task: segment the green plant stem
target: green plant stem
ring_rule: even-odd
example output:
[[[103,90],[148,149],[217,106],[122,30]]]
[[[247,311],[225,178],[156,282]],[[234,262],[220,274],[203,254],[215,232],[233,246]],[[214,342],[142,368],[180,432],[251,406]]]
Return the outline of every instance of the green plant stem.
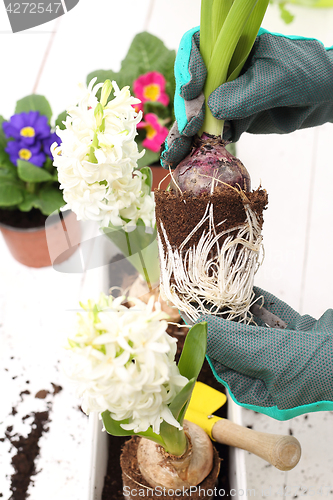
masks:
[[[31,194],[34,194],[36,190],[36,183],[31,182],[27,182],[26,185],[26,191]]]
[[[220,30],[224,23],[226,19],[233,2],[233,0],[214,0],[212,8],[212,42],[214,47],[219,35]],[[209,63],[207,66],[208,67]]]
[[[145,280],[147,284],[150,293],[152,291],[152,287],[148,273],[143,256],[141,250],[138,250],[138,253],[141,265],[144,275]],[[127,245],[128,255],[133,257],[133,253],[131,247],[129,236],[127,232],[125,232],[125,234]]]
[[[188,441],[185,434],[184,429],[180,430],[164,421],[160,425],[160,435],[163,440],[165,444],[165,450],[169,453],[176,456],[181,456],[186,452],[188,445]]]
[[[201,8],[200,31],[200,49],[201,55],[207,68],[210,62],[211,54],[214,43],[212,28],[212,16],[214,0],[201,0]]]
[[[201,19],[205,21],[200,27],[200,50],[207,68],[207,77],[204,89],[205,101],[205,119],[199,135],[205,132],[215,135],[222,135],[224,122],[213,117],[207,105],[210,94],[223,83],[236,78],[239,74],[251,50],[267,8],[269,0],[233,0],[214,0],[213,4],[207,0],[202,0],[201,7]],[[205,46],[211,43],[211,47]],[[207,12],[210,8],[212,13]],[[212,24],[209,26],[209,19]]]
[[[146,266],[141,250],[138,251],[138,252],[144,275],[145,280],[147,284],[150,293],[152,291],[152,287],[148,273]]]

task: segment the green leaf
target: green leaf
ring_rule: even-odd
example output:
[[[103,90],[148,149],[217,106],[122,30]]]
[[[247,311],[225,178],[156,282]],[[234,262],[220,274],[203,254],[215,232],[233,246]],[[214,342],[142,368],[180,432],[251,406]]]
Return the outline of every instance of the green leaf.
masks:
[[[18,160],[17,162],[18,174],[19,178],[26,182],[31,182],[36,183],[49,181],[53,181],[55,177],[48,172],[42,168],[40,168],[27,161],[23,160]]]
[[[44,96],[35,94],[31,94],[23,98],[16,103],[15,113],[19,113],[33,111],[39,111],[40,115],[45,115],[48,119],[49,123],[52,116],[52,110],[50,104]]]
[[[6,147],[8,139],[7,139],[2,126],[3,124],[6,120],[0,114],[0,148],[3,149]]]
[[[170,111],[169,106],[167,107],[165,106],[161,103],[156,101],[152,102],[148,101],[144,103],[144,112],[145,114],[149,113],[153,113],[157,115],[159,119],[163,120],[169,117],[170,117]]]
[[[167,452],[174,455],[179,456],[185,452],[187,448],[187,441],[185,433],[183,429],[181,430],[171,425],[164,420],[160,426],[160,434],[162,437],[165,444],[164,447]]]
[[[19,205],[19,210],[26,212],[30,211],[32,208],[36,208],[40,210],[43,214],[48,216],[55,211],[60,209],[65,203],[63,199],[61,191],[54,186],[42,187],[38,192],[34,193],[29,193],[25,192],[23,201]]]
[[[172,104],[175,90],[174,65],[176,52],[173,50],[169,50],[159,38],[147,32],[143,32],[136,35],[133,40],[126,56],[121,63],[121,68],[119,72],[115,72],[112,70],[95,70],[88,75],[86,81],[88,85],[94,76],[97,78],[96,83],[103,83],[108,79],[112,81],[115,80],[119,87],[130,86],[132,91],[133,82],[141,75],[152,71],[156,71],[162,73],[166,79],[166,91],[170,98]],[[172,113],[172,106],[170,106],[169,115]],[[99,90],[96,97],[100,98],[100,92]],[[112,92],[108,100],[113,98]]]
[[[19,204],[18,208],[23,212],[28,212],[34,208],[39,208],[39,198],[37,193],[29,193],[25,192],[23,201]]]
[[[153,176],[152,174],[152,170],[148,167],[150,166],[146,166],[140,169],[141,173],[146,176],[144,183],[146,187],[148,195],[151,192]]]
[[[238,77],[250,53],[258,33],[262,20],[267,9],[268,8],[269,0],[258,0],[254,8],[245,25],[234,52],[228,69],[228,81],[232,81]]]
[[[62,131],[63,130],[66,128],[64,124],[63,123],[68,115],[67,111],[63,111],[63,112],[59,114],[55,122],[55,125],[59,127]]]
[[[0,176],[0,207],[6,207],[15,206],[19,204],[23,200],[24,194],[22,187],[17,181],[10,179],[2,179]]]
[[[181,390],[175,397],[169,405],[168,405],[170,410],[179,423],[182,424],[185,413],[191,397],[196,380],[195,378],[192,378]]]
[[[156,71],[165,74],[165,72],[169,72],[171,68],[173,69],[175,58],[175,50],[169,50],[159,38],[147,32],[142,32],[135,36],[131,44],[125,59],[122,61],[120,73],[126,72],[134,74],[134,79],[141,75],[151,71]],[[133,80],[127,83],[127,84],[131,85]]]
[[[293,21],[295,16],[285,7],[286,2],[279,2],[278,5],[280,12],[281,17],[283,21],[287,24],[289,24]]]
[[[55,184],[50,186],[44,186],[40,189],[38,193],[39,197],[38,206],[35,208],[39,208],[41,212],[45,215],[49,215],[55,211],[60,209],[65,203],[63,197],[62,192]]]
[[[1,155],[0,153],[0,178],[4,178],[5,177],[9,179],[18,179],[18,175],[17,168],[8,159],[8,162],[5,158],[2,162]]]
[[[180,359],[178,365],[179,370],[181,374],[190,380],[198,377],[205,359],[207,340],[207,322],[202,322],[194,325],[189,331],[186,337]]]
[[[118,227],[113,226],[102,228],[103,231],[112,242],[121,250],[125,257],[129,257],[138,253],[152,243],[156,239],[157,233],[156,226],[152,232],[150,228],[147,228],[148,232],[146,232],[146,228],[144,223],[140,218],[137,223],[136,229],[130,232],[126,232]]]
[[[87,75],[86,82],[87,86],[88,86],[91,80],[96,77],[97,79],[95,83],[95,85],[99,83],[103,83],[109,79],[112,83],[113,79],[117,84],[121,89],[124,85],[130,85],[130,84],[127,80],[127,83],[123,83],[120,78],[118,73],[115,72],[111,70],[105,70],[99,69],[101,70],[96,70]],[[97,93],[96,95],[99,100],[100,98],[101,92],[101,88]],[[108,101],[112,99],[113,95],[112,90],[111,93],[108,99]]]
[[[150,427],[149,427],[147,431],[145,432],[134,433],[133,431],[129,431],[125,430],[121,427],[121,424],[127,424],[129,420],[125,419],[121,421],[114,420],[111,416],[110,411],[104,411],[101,415],[106,431],[110,434],[114,436],[130,436],[136,434],[147,438],[154,441],[164,447],[164,442],[160,435],[154,433]]]

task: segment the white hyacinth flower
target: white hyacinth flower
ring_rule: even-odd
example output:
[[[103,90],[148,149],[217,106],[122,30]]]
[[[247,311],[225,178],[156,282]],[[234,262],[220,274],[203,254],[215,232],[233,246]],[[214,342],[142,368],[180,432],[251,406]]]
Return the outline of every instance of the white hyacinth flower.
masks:
[[[134,304],[130,309],[121,304],[124,297],[113,298],[102,294],[98,302],[89,301],[86,305],[81,305],[85,312],[80,314],[76,334],[69,339],[71,354],[69,377],[76,382],[78,396],[82,398],[82,409],[87,415],[92,411],[102,412],[109,409],[112,418],[118,421],[128,419],[128,423],[122,423],[120,426],[135,433],[144,432],[151,426],[154,432],[158,434],[163,420],[180,429],[182,428],[170,411],[168,405],[189,380],[180,374],[174,359],[176,351],[176,340],[167,334],[167,314],[162,311],[159,303],[154,303],[154,296],[146,304],[138,299],[130,299]]]
[[[154,227],[154,205],[153,194],[145,189],[145,176],[137,168],[137,161],[145,152],[139,153],[135,138],[137,134],[136,127],[142,116],[141,112],[137,113],[133,106],[141,101],[131,96],[128,86],[121,89],[112,81],[114,98],[105,103],[111,90],[111,83],[103,96],[106,83],[94,85],[96,78],[86,87],[81,86],[81,94],[79,102],[68,109],[64,130],[57,128],[57,133],[61,140],[61,145],[53,144],[51,149],[64,199],[67,204],[64,208],[70,208],[77,216],[78,220],[93,220],[98,222],[100,226],[106,227],[110,224],[122,227],[126,230],[136,225],[137,221],[141,218],[147,227]],[[103,102],[97,101],[96,92],[102,88]]]

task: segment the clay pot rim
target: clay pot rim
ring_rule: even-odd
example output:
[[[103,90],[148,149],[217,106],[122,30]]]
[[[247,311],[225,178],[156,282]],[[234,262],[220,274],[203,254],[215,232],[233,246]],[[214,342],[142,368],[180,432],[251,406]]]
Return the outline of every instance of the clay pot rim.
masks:
[[[9,231],[16,232],[27,233],[31,233],[43,230],[45,230],[45,224],[43,225],[30,228],[22,228],[8,225],[1,222],[0,223],[0,229],[3,228]],[[58,214],[53,214],[49,216],[48,215],[46,220],[49,220],[48,226],[52,226],[58,223],[59,221]],[[68,216],[73,212],[70,210],[63,211],[59,210],[59,212],[61,211],[65,219]]]

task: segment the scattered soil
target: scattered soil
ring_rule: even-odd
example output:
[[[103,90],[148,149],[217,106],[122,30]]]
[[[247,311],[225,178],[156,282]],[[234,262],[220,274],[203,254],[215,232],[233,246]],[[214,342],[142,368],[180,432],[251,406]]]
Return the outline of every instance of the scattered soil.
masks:
[[[212,203],[214,216],[214,225],[222,223],[219,227],[220,231],[228,230],[238,226],[246,221],[246,215],[244,207],[244,199],[239,193],[233,189],[219,191],[217,188],[212,195],[205,193],[199,196],[194,197],[186,193],[181,197],[170,192],[161,190],[155,190],[156,214],[157,229],[161,235],[161,222],[162,222],[172,248],[178,248],[185,239],[201,220],[205,213],[208,203]],[[252,209],[256,214],[261,228],[263,223],[263,211],[267,208],[268,198],[266,190],[260,188],[251,192],[244,193]],[[209,221],[206,221],[201,227],[191,238],[184,247],[185,250],[197,244],[201,236],[203,231],[209,232]],[[166,245],[162,237],[165,252],[167,252]]]
[[[39,227],[44,227],[47,216],[43,215],[38,209],[33,209],[28,212],[23,212],[17,209],[11,210],[0,209],[0,223],[13,227],[24,229]]]
[[[47,423],[49,422],[49,410],[41,412],[33,413],[32,415],[34,417],[31,430],[27,437],[11,435],[12,430],[12,426],[8,427],[5,434],[13,446],[16,448],[17,452],[12,458],[11,462],[16,472],[11,477],[11,487],[12,495],[10,498],[13,500],[25,500],[27,496],[27,492],[31,478],[36,473],[35,466],[35,460],[39,454],[40,449],[38,445],[38,442],[43,433],[48,431]],[[30,418],[28,414],[25,419]]]
[[[16,449],[16,453],[12,457],[11,462],[15,472],[11,476],[11,484],[10,489],[12,494],[9,500],[26,500],[28,488],[33,476],[37,474],[35,463],[40,451],[39,442],[41,436],[49,430],[48,425],[50,421],[50,413],[52,409],[52,401],[47,401],[45,410],[40,412],[33,412],[22,417],[22,422],[32,418],[31,429],[27,436],[23,436],[13,433],[13,426],[8,426],[5,433],[5,437],[9,440],[12,446]],[[36,393],[35,398],[44,399],[50,392],[46,390],[41,390]],[[53,389],[52,397],[62,390],[61,386],[52,383]],[[20,393],[22,403],[23,395],[30,394],[29,390]],[[18,413],[17,408],[12,408],[12,416]]]

